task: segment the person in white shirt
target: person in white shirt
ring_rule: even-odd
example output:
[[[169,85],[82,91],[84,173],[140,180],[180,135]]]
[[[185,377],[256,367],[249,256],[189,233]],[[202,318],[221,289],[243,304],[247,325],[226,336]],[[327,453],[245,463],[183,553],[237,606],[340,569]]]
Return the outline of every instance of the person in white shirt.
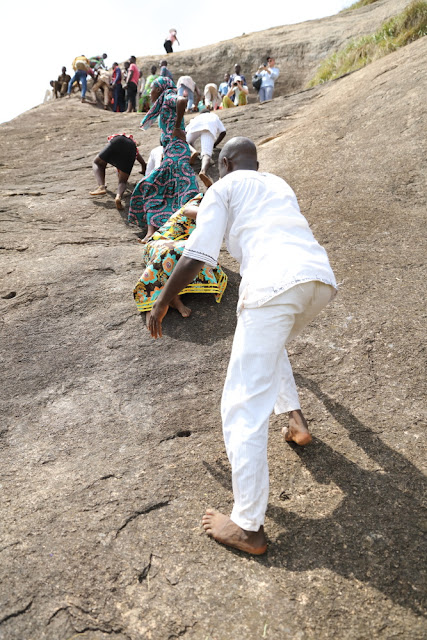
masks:
[[[262,77],[262,83],[259,92],[259,97],[260,103],[273,99],[274,85],[279,75],[280,71],[275,65],[275,59],[269,56],[267,59],[267,64],[264,64],[259,67],[258,72]]]
[[[300,212],[295,194],[285,181],[269,173],[259,173],[255,144],[247,138],[239,137],[230,140],[221,151],[219,161],[220,180],[208,190],[200,207],[196,226],[176,267],[152,309],[148,327],[154,339],[162,336],[162,322],[170,302],[195,276],[204,263],[215,267],[224,235],[228,251],[240,264],[241,279],[237,312],[238,318],[221,404],[224,439],[232,470],[234,505],[230,516],[208,509],[203,517],[203,525],[207,534],[224,544],[258,556],[268,549],[263,526],[269,487],[267,456],[268,425],[271,412],[289,414],[289,424],[282,429],[285,439],[304,446],[312,440],[300,407],[297,390],[285,347],[326,305],[335,295],[336,283],[326,252],[316,241],[306,220]]]
[[[227,93],[224,97],[222,103],[223,109],[229,108],[237,106],[243,106],[247,104],[247,98],[249,91],[247,86],[242,76],[235,76],[231,85]]]
[[[186,138],[192,152],[192,158],[198,154],[193,145],[200,137],[202,162],[199,177],[208,188],[214,183],[207,174],[211,161],[213,150],[223,139],[226,134],[226,130],[221,120],[216,114],[212,113],[207,109],[204,109],[199,115],[194,117],[189,123],[186,128]]]

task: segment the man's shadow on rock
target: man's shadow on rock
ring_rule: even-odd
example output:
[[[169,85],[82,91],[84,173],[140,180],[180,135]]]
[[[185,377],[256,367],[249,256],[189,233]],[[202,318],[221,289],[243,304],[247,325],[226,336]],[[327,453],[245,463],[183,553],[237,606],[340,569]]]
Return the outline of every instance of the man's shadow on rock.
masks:
[[[312,518],[302,517],[284,508],[269,505],[266,514],[285,530],[274,542],[274,553],[256,559],[267,566],[275,565],[294,571],[306,571],[324,568],[350,579],[356,579],[380,591],[396,603],[419,614],[425,613],[426,597],[426,573],[425,568],[426,546],[426,512],[422,502],[427,481],[422,473],[403,456],[388,446],[368,427],[362,423],[344,406],[323,393],[317,383],[300,375],[295,375],[297,384],[308,389],[321,401],[330,413],[347,431],[350,438],[382,468],[368,472],[315,437],[310,447],[291,446],[317,483],[326,484],[335,483],[343,493],[342,502],[328,517]],[[228,475],[218,470],[213,477],[230,488]],[[287,478],[284,471],[284,486]]]
[[[192,312],[189,318],[184,318],[175,310],[170,308],[162,323],[162,329],[163,335],[185,342],[190,342],[202,345],[211,346],[233,333],[236,325],[236,309],[240,279],[239,274],[226,268],[222,267],[228,278],[227,287],[219,304],[215,300],[214,295],[209,293],[203,294],[190,293],[182,295],[182,300],[185,305],[191,308]],[[141,313],[141,318],[145,325],[145,313]]]

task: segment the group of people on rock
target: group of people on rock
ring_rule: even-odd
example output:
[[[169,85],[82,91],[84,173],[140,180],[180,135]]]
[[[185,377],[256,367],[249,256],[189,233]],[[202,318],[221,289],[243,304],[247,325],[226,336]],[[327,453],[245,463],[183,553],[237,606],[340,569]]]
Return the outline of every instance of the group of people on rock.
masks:
[[[232,470],[234,505],[230,516],[208,508],[202,520],[206,533],[222,544],[253,554],[262,554],[268,549],[264,526],[269,484],[267,457],[268,425],[271,412],[288,415],[288,422],[283,428],[284,439],[300,445],[310,444],[311,436],[301,409],[286,346],[332,299],[336,291],[336,282],[325,250],[317,242],[300,210],[294,193],[284,180],[272,174],[259,172],[256,145],[246,137],[234,137],[223,146],[218,159],[220,180],[213,184],[207,173],[213,147],[221,143],[227,133],[219,117],[208,108],[190,121],[185,129],[184,118],[190,100],[167,74],[152,79],[150,90],[150,108],[140,124],[144,130],[158,122],[161,146],[153,150],[148,163],[142,157],[132,136],[126,133],[110,136],[107,146],[94,158],[93,169],[98,185],[91,196],[106,196],[105,169],[109,163],[118,169],[117,209],[123,209],[123,193],[134,163],[138,161],[145,176],[135,186],[130,201],[128,221],[148,230],[141,240],[143,272],[133,291],[138,310],[146,313],[146,325],[153,338],[162,337],[162,322],[170,306],[186,318],[192,312],[180,299],[186,292],[213,293],[219,303],[227,286],[227,276],[217,261],[224,238],[229,252],[240,265],[241,281],[237,310],[238,320],[221,405],[224,439]],[[197,152],[192,146],[199,138],[202,146],[202,168],[199,175],[208,190],[201,194],[191,164]],[[226,84],[246,86],[238,68]]]
[[[66,67],[62,67],[62,72],[56,81],[51,81],[52,95],[56,98],[70,95],[74,88],[81,90],[81,100],[85,103],[88,87],[91,92],[93,102],[97,101],[97,91],[102,91],[104,109],[111,109],[115,112],[132,111],[147,112],[151,107],[151,87],[156,77],[167,77],[174,81],[172,73],[168,68],[166,59],[160,62],[158,71],[157,65],[152,65],[148,76],[144,77],[143,70],[138,68],[135,56],[131,56],[121,67],[117,62],[113,63],[111,70],[106,69],[105,61],[107,54],[90,58],[83,55],[76,57],[72,63],[74,74],[71,78],[66,72]],[[181,75],[176,82],[178,95],[187,97],[187,111],[200,111],[205,108],[212,110],[233,108],[247,104],[249,92],[247,81],[241,70],[240,64],[236,63],[234,67],[234,73],[225,73],[223,81],[218,85],[212,81],[205,85],[202,93],[195,81],[190,75]],[[275,65],[275,59],[268,55],[266,60],[257,70],[253,77],[253,87],[258,91],[260,103],[273,99],[274,85],[280,71]]]

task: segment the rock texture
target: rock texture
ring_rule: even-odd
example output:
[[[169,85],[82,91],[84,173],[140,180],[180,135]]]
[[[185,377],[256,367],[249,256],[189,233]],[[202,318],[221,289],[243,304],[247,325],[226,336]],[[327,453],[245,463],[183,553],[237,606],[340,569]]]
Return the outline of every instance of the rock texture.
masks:
[[[271,490],[266,525],[271,547],[266,557],[250,558],[222,547],[205,536],[199,523],[206,505],[230,510],[232,499],[229,467],[222,443],[219,403],[235,322],[239,269],[224,250],[220,256],[230,283],[221,306],[210,296],[187,296],[194,315],[185,321],[172,311],[165,320],[163,341],[151,341],[131,295],[142,265],[135,232],[116,211],[112,197],[91,200],[87,194],[94,185],[90,162],[114,130],[137,132],[138,114],[111,114],[71,99],[43,105],[1,127],[1,291],[3,363],[1,446],[0,639],[5,640],[112,640],[168,639],[225,640],[240,638],[298,639],[425,638],[425,537],[427,519],[423,506],[423,434],[424,358],[422,325],[425,282],[423,243],[425,202],[425,61],[427,45],[424,38],[354,74],[314,89],[220,114],[230,136],[244,133],[257,141],[261,170],[273,171],[291,184],[317,237],[327,248],[341,288],[338,298],[289,349],[302,401],[315,437],[313,445],[304,449],[287,445],[280,437],[281,421],[272,417],[269,447]],[[140,135],[143,154],[158,142],[155,129]],[[109,196],[113,196],[117,177],[108,169]]]

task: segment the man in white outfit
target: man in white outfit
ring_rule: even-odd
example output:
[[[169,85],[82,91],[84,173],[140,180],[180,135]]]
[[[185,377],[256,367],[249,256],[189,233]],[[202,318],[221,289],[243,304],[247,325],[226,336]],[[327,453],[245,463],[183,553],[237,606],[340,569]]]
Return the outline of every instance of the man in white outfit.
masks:
[[[241,281],[237,311],[238,319],[221,405],[224,439],[232,470],[234,505],[230,516],[208,509],[203,517],[203,525],[206,532],[219,542],[252,554],[263,554],[268,548],[263,526],[269,490],[267,454],[268,425],[271,412],[289,414],[289,423],[283,430],[285,439],[304,446],[312,440],[299,404],[298,395],[285,346],[293,338],[318,314],[335,295],[336,283],[326,252],[317,242],[300,210],[294,193],[284,180],[271,174],[259,172],[255,145],[248,138],[238,137],[231,140],[224,146],[219,159],[220,180],[208,190],[200,206],[195,230],[191,235],[182,256],[151,311],[149,329],[154,339],[162,335],[161,324],[173,296],[179,293],[197,274],[204,263],[215,267],[224,235],[229,252],[240,264]]]
[[[211,163],[213,149],[222,141],[226,134],[226,129],[220,118],[215,114],[205,108],[201,113],[190,121],[186,128],[186,136],[187,142],[190,146],[192,153],[190,163],[198,155],[193,146],[196,141],[200,138],[202,162],[199,177],[208,189],[214,183],[207,174],[208,169]]]

